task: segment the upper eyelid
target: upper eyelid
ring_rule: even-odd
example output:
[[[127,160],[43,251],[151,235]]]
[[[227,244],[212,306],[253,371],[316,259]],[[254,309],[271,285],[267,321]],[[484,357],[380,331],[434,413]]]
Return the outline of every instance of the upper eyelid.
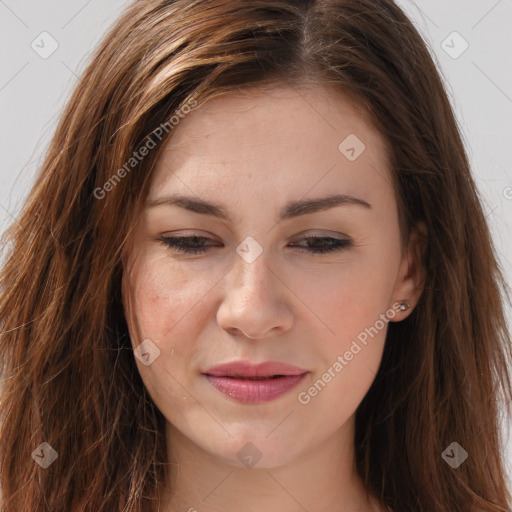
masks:
[[[291,238],[302,237],[308,238],[309,237],[330,238],[328,237],[337,238],[341,237],[350,238],[350,236],[344,233],[337,232],[330,230],[323,230],[319,228],[302,231],[296,234]],[[201,231],[187,230],[185,228],[184,232],[180,231],[176,232],[165,232],[160,235],[161,237],[172,238],[210,238],[214,240],[217,238],[209,233],[202,233]]]

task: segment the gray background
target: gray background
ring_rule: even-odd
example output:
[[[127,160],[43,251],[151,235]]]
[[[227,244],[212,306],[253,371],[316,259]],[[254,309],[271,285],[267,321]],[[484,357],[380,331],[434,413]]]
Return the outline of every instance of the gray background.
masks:
[[[45,0],[0,0],[0,131],[0,233],[14,220],[37,170],[55,128],[57,119],[89,56],[108,28],[129,2],[125,0]],[[512,0],[397,0],[423,35],[445,80],[469,155],[507,281],[512,284],[512,173],[511,169],[512,157],[512,33],[509,27],[512,20]],[[510,475],[512,471],[512,438],[506,448]],[[38,53],[50,50],[53,43],[59,45],[53,54],[44,59]],[[504,426],[510,426],[510,418],[504,418]],[[512,312],[507,308],[509,322],[512,317]]]

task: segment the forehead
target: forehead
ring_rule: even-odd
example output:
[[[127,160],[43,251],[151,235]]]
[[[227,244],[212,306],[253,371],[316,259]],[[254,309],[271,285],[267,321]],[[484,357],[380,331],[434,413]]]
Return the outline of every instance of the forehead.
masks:
[[[188,114],[175,126],[160,155],[152,181],[150,199],[162,194],[173,192],[194,193],[201,196],[215,194],[230,201],[250,192],[262,197],[279,193],[293,197],[303,196],[314,188],[317,193],[336,190],[344,193],[358,195],[377,187],[392,187],[385,140],[372,125],[362,109],[336,91],[322,87],[294,87],[282,86],[241,92],[231,92],[212,99]]]

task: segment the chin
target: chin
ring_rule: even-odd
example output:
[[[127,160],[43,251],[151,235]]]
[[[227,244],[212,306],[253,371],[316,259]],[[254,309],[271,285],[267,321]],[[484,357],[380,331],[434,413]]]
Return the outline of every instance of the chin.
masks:
[[[298,457],[300,455],[296,446],[292,446],[279,438],[268,439],[268,432],[259,436],[237,436],[230,438],[229,443],[219,446],[208,446],[208,452],[226,464],[239,468],[272,469],[286,464]]]

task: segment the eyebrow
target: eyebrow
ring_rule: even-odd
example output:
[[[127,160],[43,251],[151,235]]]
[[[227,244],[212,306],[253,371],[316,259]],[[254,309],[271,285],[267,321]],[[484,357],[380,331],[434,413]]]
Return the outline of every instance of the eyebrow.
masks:
[[[330,209],[342,205],[354,205],[361,206],[367,209],[371,209],[371,205],[364,200],[347,194],[333,194],[324,197],[309,199],[304,199],[288,202],[280,211],[279,216],[279,220],[285,220]],[[208,201],[191,196],[181,195],[173,195],[156,198],[147,202],[147,206],[151,208],[162,205],[177,206],[196,213],[214,216],[227,221],[232,222],[231,216],[225,208],[220,204]]]

